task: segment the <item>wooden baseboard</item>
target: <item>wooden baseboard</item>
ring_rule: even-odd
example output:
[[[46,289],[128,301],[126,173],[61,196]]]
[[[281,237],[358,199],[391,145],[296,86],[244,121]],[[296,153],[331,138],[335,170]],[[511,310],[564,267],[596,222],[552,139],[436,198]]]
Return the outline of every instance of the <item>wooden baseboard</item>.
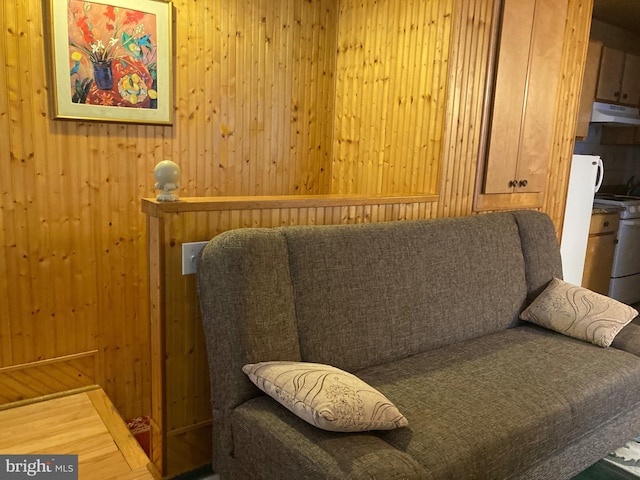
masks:
[[[167,471],[163,474],[170,478],[183,473],[188,472],[204,465],[210,464],[212,460],[212,426],[210,422],[203,422],[203,423],[189,427],[182,428],[176,431],[168,432],[166,442],[166,463]]]

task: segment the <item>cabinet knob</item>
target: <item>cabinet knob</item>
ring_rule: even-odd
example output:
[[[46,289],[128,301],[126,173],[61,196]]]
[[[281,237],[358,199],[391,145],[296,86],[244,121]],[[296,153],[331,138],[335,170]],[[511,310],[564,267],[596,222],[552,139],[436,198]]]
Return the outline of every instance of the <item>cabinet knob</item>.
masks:
[[[622,95],[622,98],[625,99],[628,97],[628,93],[627,95],[626,93]]]
[[[620,97],[620,92],[618,91],[616,92],[614,92],[614,96],[616,97]]]
[[[509,187],[517,187],[518,183],[518,181],[516,180],[512,180],[510,181],[509,182]]]
[[[604,227],[608,227],[610,224],[610,222],[609,221],[605,221],[604,223]]]
[[[519,186],[524,187],[526,187],[528,183],[529,182],[525,179],[519,182]]]

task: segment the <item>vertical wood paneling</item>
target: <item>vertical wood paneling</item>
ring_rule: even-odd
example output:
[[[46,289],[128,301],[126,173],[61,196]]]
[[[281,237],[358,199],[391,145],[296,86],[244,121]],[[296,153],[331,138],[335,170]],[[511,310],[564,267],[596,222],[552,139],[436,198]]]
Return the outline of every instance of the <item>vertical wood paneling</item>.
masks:
[[[187,87],[177,106],[178,141],[174,142],[173,158],[191,159],[183,166],[183,186],[194,195],[241,193],[251,194],[328,193],[329,185],[332,113],[333,65],[337,10],[333,0],[270,2],[263,0],[236,0],[229,2],[175,2],[177,38],[188,38],[176,48],[177,64]]]
[[[444,132],[444,143],[442,155],[441,196],[438,206],[438,216],[443,217],[469,215],[472,211],[475,175],[477,164],[489,47],[492,10],[493,0],[455,1],[454,21],[452,31],[450,59],[451,67],[449,71],[447,105]]]
[[[7,259],[7,276],[17,280],[9,284],[8,294],[10,298],[16,299],[20,301],[8,303],[10,311],[10,325],[13,341],[12,358],[33,357],[32,346],[32,323],[14,319],[21,315],[20,308],[21,304],[33,306],[30,293],[31,284],[28,280],[28,271],[29,265],[25,231],[27,222],[24,214],[26,210],[26,189],[24,185],[24,170],[27,164],[28,151],[31,142],[29,134],[23,139],[20,126],[24,123],[28,126],[29,120],[23,118],[24,113],[19,100],[23,94],[20,71],[24,69],[19,57],[21,32],[24,24],[20,24],[19,13],[16,8],[5,11],[7,69],[5,78],[9,99],[8,111],[10,120],[7,139],[16,146],[10,150],[10,159],[5,177],[13,184],[18,185],[20,192],[13,196],[3,195],[3,205],[6,209],[4,220],[6,245],[8,245],[12,254]],[[19,283],[24,283],[24,288],[17,288]],[[24,91],[25,96],[30,92]]]
[[[166,443],[165,413],[166,409],[164,392],[166,387],[165,348],[166,331],[165,327],[166,319],[166,305],[165,301],[166,283],[164,276],[164,256],[165,230],[162,217],[147,217],[147,241],[149,292],[150,346],[151,406],[150,412],[151,426],[149,457],[160,470],[164,469],[165,456],[164,450]]]
[[[182,0],[175,1],[175,85],[176,113],[174,127],[55,121],[49,119],[49,92],[46,70],[47,56],[42,6],[39,0],[24,0],[0,4],[0,146],[1,165],[0,238],[2,243],[0,295],[6,306],[0,317],[0,367],[20,364],[99,349],[99,381],[126,418],[149,413],[149,339],[144,216],[139,212],[139,198],[153,195],[153,167],[160,159],[171,158],[182,165],[182,195],[229,194],[326,193],[329,189],[337,4],[334,0],[271,2],[263,0],[193,2]]]
[[[0,176],[6,177],[11,175],[11,155],[9,145],[9,134],[11,126],[11,117],[9,109],[9,89],[7,83],[7,79],[12,68],[11,62],[15,62],[15,57],[10,60],[8,55],[0,53],[0,57],[4,57],[0,63],[0,85],[5,88],[0,88],[0,133],[3,144],[0,148]],[[13,356],[12,347],[13,338],[11,320],[11,316],[16,306],[6,303],[6,307],[0,310],[0,365],[11,365]],[[0,299],[9,299],[9,284],[7,256],[4,251],[0,255]],[[4,8],[0,8],[0,23],[3,27],[4,32],[0,34],[0,52],[8,52],[10,40],[10,31],[14,25],[9,23],[8,16]],[[5,231],[5,208],[8,203],[6,196],[7,189],[5,188],[0,191],[2,193],[0,213],[0,243],[5,251],[7,243]]]
[[[420,0],[401,2],[370,0],[341,0],[340,4],[336,80],[335,126],[332,177],[332,192],[369,194],[386,193],[436,193],[446,93],[452,1],[425,2]]]
[[[584,69],[588,47],[593,0],[570,0],[567,17],[567,25],[565,30],[563,54],[561,64],[561,73],[556,100],[556,116],[554,126],[550,162],[545,193],[543,211],[547,212],[555,222],[557,234],[561,232],[567,193],[569,172],[575,139],[575,132],[577,121]]]

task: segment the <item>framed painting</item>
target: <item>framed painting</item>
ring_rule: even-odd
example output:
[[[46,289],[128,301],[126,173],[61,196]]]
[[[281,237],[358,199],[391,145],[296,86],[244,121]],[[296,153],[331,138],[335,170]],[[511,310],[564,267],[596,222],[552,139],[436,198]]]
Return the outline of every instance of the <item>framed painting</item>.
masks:
[[[49,0],[49,23],[51,31],[51,61],[53,82],[52,97],[54,118],[158,124],[171,124],[173,107],[172,70],[172,2],[156,0]]]

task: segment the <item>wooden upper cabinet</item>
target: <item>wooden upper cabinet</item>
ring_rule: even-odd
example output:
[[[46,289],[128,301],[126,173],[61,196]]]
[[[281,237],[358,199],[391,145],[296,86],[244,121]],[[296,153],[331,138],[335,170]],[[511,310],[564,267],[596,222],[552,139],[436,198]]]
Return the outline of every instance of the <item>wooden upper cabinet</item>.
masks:
[[[612,103],[616,103],[633,106],[638,106],[640,103],[640,56],[631,54],[615,49],[608,47],[603,47],[602,51],[596,96],[596,100]]]
[[[640,104],[640,56],[627,53],[625,55],[625,62],[621,85],[621,98],[620,103],[636,107]]]
[[[480,158],[479,169],[474,210],[489,210],[505,208],[538,207],[542,204],[551,147],[552,133],[568,2],[567,0],[504,0],[500,25],[491,105],[486,110],[484,122],[487,142],[484,158]]]
[[[568,2],[555,0],[536,0],[534,27],[531,44],[528,81],[526,85],[526,100],[524,105],[519,154],[517,159],[515,177],[519,183],[516,192],[545,192],[554,121],[557,87],[558,86],[566,17]]]
[[[496,75],[496,84],[493,101],[493,118],[490,138],[488,163],[491,168],[487,168],[483,193],[509,193],[514,190],[512,181],[516,181],[515,161],[518,156],[529,62],[529,54],[533,25],[535,1],[527,0],[505,0],[501,31],[502,41],[500,45]]]
[[[618,102],[620,94],[621,81],[624,67],[624,52],[607,47],[603,47],[601,56],[600,69],[596,93],[596,99],[601,101],[610,102]]]

